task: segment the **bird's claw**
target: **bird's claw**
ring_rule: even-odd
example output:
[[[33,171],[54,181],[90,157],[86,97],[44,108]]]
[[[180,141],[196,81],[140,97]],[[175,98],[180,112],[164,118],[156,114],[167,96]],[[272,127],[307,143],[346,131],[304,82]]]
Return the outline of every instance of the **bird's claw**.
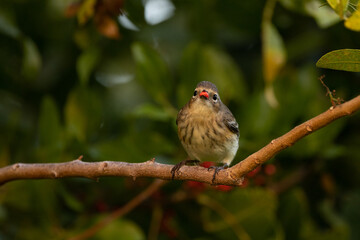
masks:
[[[230,166],[227,164],[222,165],[224,166],[210,166],[208,169],[209,172],[212,169],[214,169],[214,172],[212,180],[212,184],[215,184],[216,175],[220,172],[220,170],[226,169]]]
[[[186,164],[182,162],[184,161],[181,162],[177,164],[171,169],[172,179],[173,181],[175,177],[175,175],[180,169],[183,165],[184,165]]]
[[[182,161],[177,164],[171,169],[172,179],[173,181],[175,177],[175,175],[178,171],[179,173],[180,168],[185,165],[190,164],[197,164],[201,161],[197,160],[184,160]]]

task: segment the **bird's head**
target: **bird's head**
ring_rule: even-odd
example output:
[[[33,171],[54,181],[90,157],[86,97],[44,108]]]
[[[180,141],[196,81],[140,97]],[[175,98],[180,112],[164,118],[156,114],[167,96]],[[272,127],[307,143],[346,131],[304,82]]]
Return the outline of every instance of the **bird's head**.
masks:
[[[191,102],[197,106],[198,107],[204,108],[204,110],[209,108],[217,111],[219,109],[221,100],[220,99],[217,88],[213,83],[207,81],[206,81],[199,82],[194,91],[193,98],[192,96]]]

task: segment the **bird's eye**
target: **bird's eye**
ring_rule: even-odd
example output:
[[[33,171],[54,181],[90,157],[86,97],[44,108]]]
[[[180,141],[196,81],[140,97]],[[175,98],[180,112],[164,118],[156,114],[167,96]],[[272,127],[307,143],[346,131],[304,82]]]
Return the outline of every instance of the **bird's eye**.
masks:
[[[216,101],[218,98],[217,94],[214,94],[213,96],[213,100]]]
[[[197,94],[197,90],[194,91],[194,96],[198,95]]]

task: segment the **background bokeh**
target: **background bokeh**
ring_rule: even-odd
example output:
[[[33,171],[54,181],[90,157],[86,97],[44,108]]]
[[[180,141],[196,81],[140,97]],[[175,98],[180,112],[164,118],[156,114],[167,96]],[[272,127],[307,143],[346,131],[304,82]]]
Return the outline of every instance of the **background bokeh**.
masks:
[[[314,65],[322,55],[336,49],[359,48],[360,34],[345,27],[344,23],[325,1],[309,0],[253,1],[215,0],[181,1],[175,0],[84,0],[79,2],[50,0],[0,0],[0,166],[20,162],[31,163],[64,162],[84,156],[83,161],[111,161],[143,162],[155,156],[157,162],[174,164],[187,157],[177,138],[175,120],[177,112],[190,98],[197,83],[203,80],[212,81],[217,85],[223,102],[229,106],[240,125],[240,146],[234,164],[298,124],[328,109],[331,105],[325,89],[317,79],[325,73],[324,82],[332,89],[336,89],[336,96],[347,100],[360,94],[359,73],[317,69]],[[216,187],[194,182],[173,181],[166,184],[147,200],[125,216],[116,220],[95,235],[93,239],[314,239],[360,239],[360,116],[357,114],[337,121],[300,141],[248,175],[243,188]],[[154,179],[102,178],[96,181],[79,178],[53,180],[31,180],[10,182],[0,187],[0,239],[65,239],[85,231],[99,220],[125,204],[149,185]],[[357,1],[350,1],[347,16],[356,10]]]

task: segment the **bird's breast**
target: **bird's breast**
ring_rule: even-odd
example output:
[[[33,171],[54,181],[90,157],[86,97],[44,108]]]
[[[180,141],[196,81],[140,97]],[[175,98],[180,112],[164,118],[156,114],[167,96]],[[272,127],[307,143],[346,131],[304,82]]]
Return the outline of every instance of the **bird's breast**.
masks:
[[[220,120],[216,118],[216,115],[211,115],[205,116],[188,114],[183,120],[178,122],[178,134],[181,141],[190,158],[202,161],[222,161],[232,149],[237,148],[238,140],[236,135],[230,132]]]

